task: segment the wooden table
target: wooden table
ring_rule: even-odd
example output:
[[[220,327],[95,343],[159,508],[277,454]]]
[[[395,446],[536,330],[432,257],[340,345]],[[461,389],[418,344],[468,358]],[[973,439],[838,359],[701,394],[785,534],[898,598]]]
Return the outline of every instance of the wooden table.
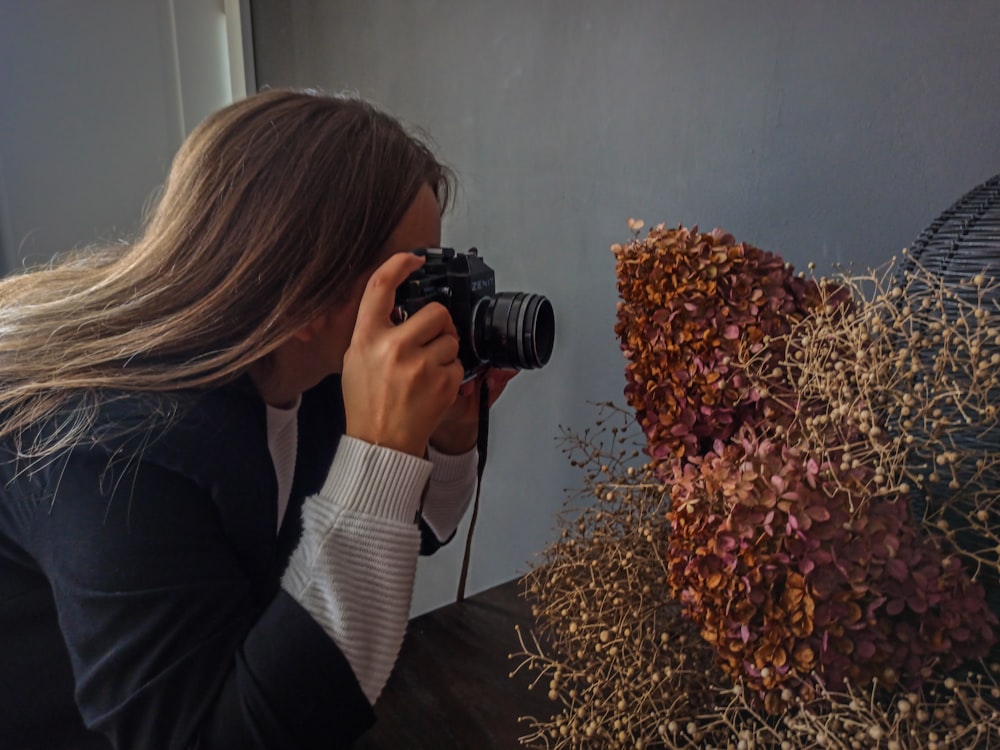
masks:
[[[543,678],[532,691],[527,688],[536,673],[523,670],[512,678],[507,677],[521,661],[507,656],[520,650],[514,625],[520,625],[526,639],[534,622],[529,605],[520,595],[521,585],[515,580],[412,619],[397,665],[375,709],[379,721],[355,746],[359,750],[477,750],[522,748],[517,738],[530,732],[527,724],[517,722],[520,715],[548,718],[558,706],[547,699],[548,681]]]

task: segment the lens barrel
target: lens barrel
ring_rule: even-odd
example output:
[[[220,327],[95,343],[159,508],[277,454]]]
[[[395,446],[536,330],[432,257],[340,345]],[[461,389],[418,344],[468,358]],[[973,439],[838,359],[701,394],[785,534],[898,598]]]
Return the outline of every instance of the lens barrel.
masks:
[[[479,359],[499,368],[532,369],[541,367],[547,363],[551,355],[554,343],[554,313],[551,303],[542,295],[519,292],[502,292],[493,297],[484,297],[478,301],[473,312],[473,346]]]

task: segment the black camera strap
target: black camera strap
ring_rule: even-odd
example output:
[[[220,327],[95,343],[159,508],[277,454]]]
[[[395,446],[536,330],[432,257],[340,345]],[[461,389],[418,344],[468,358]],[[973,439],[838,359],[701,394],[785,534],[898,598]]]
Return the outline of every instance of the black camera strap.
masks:
[[[488,442],[489,412],[489,390],[485,376],[480,383],[480,392],[479,415],[477,444],[478,454],[476,492],[465,547],[456,601],[461,602],[465,599],[465,590],[470,558],[472,540],[479,509],[482,478],[486,462]]]

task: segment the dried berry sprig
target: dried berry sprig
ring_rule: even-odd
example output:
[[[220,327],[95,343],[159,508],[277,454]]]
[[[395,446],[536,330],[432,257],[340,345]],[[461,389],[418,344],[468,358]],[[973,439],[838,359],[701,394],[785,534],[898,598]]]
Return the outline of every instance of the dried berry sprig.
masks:
[[[545,552],[544,559],[524,580],[538,625],[530,647],[522,639],[521,668],[539,672],[535,682],[547,682],[555,712],[551,717],[529,719],[533,731],[524,741],[542,747],[620,747],[653,746],[672,722],[686,725],[710,708],[717,686],[725,679],[693,626],[669,597],[662,547],[668,534],[664,512],[666,487],[648,464],[639,463],[639,450],[629,426],[635,423],[628,413],[605,403],[594,431],[587,430],[583,438],[564,431],[564,449],[574,464],[586,470],[584,507],[568,508],[563,517],[561,538]],[[551,652],[541,644],[554,644]]]
[[[554,709],[550,716],[523,717],[527,728],[522,744],[538,748],[756,748],[760,750],[803,750],[807,748],[890,748],[922,750],[951,737],[950,747],[1000,747],[1000,686],[987,668],[949,676],[935,672],[919,690],[886,689],[885,684],[847,685],[837,693],[818,685],[810,702],[785,687],[789,709],[776,716],[764,710],[752,685],[731,679],[718,668],[715,649],[699,635],[698,627],[682,616],[668,589],[667,572],[661,564],[670,533],[662,517],[664,485],[658,472],[638,463],[629,412],[603,404],[596,429],[588,429],[586,438],[564,430],[564,448],[585,479],[561,518],[559,541],[543,553],[543,559],[524,579],[526,598],[532,603],[539,627],[528,637],[520,632],[522,651],[515,655],[517,669],[535,672],[536,689],[547,690]]]
[[[1000,723],[997,710],[1000,705],[1000,687],[994,674],[981,665],[982,669],[953,676],[936,676],[928,680],[921,691],[898,692],[889,696],[874,683],[866,691],[849,686],[845,692],[836,694],[821,692],[813,702],[787,714],[782,722],[789,738],[788,750],[817,746],[834,750],[854,750],[858,748],[886,748],[890,750],[944,750],[948,748],[994,748],[1000,743]]]
[[[845,470],[864,466],[873,467],[860,498],[912,494],[917,517],[931,534],[943,535],[950,546],[970,564],[975,577],[995,589],[1000,583],[1000,540],[997,501],[1000,484],[1000,315],[996,302],[1000,285],[981,274],[968,279],[963,295],[913,260],[903,275],[891,265],[879,271],[819,281],[820,301],[812,315],[794,323],[787,333],[769,340],[769,348],[783,350],[777,372],[789,374],[793,397],[778,395],[773,361],[743,351],[741,361],[751,382],[764,389],[772,385],[771,397],[792,414],[791,421],[772,431],[780,437],[804,441],[818,461],[831,463]],[[854,301],[847,314],[842,314],[845,289]]]
[[[949,743],[950,746],[993,746],[1000,742],[997,723],[1000,690],[984,667],[965,679],[943,673],[950,659],[976,652],[968,639],[990,622],[956,557],[947,557],[947,545],[969,548],[967,530],[976,522],[991,535],[999,449],[981,450],[973,463],[957,460],[959,451],[944,444],[929,454],[917,452],[937,439],[950,440],[959,418],[987,435],[997,426],[985,353],[997,345],[995,296],[990,279],[975,278],[970,282],[984,292],[966,308],[967,317],[952,312],[954,291],[935,290],[935,280],[919,269],[902,287],[894,280],[881,297],[895,306],[880,310],[869,294],[878,279],[806,283],[802,305],[769,333],[699,350],[700,361],[631,346],[643,335],[622,341],[644,442],[628,451],[619,427],[565,436],[586,475],[584,495],[598,496],[597,504],[566,513],[561,540],[526,579],[544,637],[523,648],[521,668],[539,670],[560,710],[547,721],[535,718],[524,742],[538,747],[889,747],[907,750]],[[894,555],[846,555],[835,566],[848,588],[786,566],[780,596],[772,596],[769,612],[783,625],[759,629],[760,644],[772,660],[784,649],[795,654],[810,621],[816,634],[816,604],[848,612],[848,626],[831,639],[850,642],[850,658],[816,659],[812,682],[799,671],[782,684],[762,685],[772,675],[753,661],[719,659],[715,644],[696,636],[670,600],[668,568],[691,552],[683,547],[684,534],[669,529],[654,509],[663,507],[667,488],[674,493],[673,471],[733,452],[739,428],[750,429],[750,440],[800,451],[823,474],[822,493],[844,519],[841,532],[826,540],[814,527],[836,525],[811,517],[820,504],[786,509],[786,531],[759,543],[753,554],[775,553],[775,537],[783,544],[803,530],[789,528],[788,509],[821,543],[863,551],[865,544],[902,549],[902,567]],[[700,407],[695,420],[675,433],[647,406],[663,395],[656,382],[639,389],[644,366],[651,377],[666,377],[669,392],[708,407],[714,392],[722,419]],[[708,584],[721,582],[706,568],[677,579],[697,590],[702,615],[718,610]],[[695,243],[629,245],[661,265],[680,246],[684,253],[718,245],[703,238]],[[647,326],[642,331],[656,335],[655,309],[628,306],[624,300],[618,323]],[[907,494],[928,495],[925,527],[939,536],[920,536],[905,507]],[[717,532],[708,515],[683,519],[693,539]],[[727,369],[723,388],[703,377],[705,362]],[[931,475],[936,465],[954,492],[943,503]],[[708,666],[704,670],[663,669],[680,657]],[[837,389],[815,373],[851,371]],[[957,375],[972,368],[972,387],[955,388]],[[911,445],[909,460],[891,463],[899,445]],[[701,299],[688,312],[716,308],[726,318],[729,306],[714,308]],[[910,417],[918,413],[929,436],[923,439]],[[860,701],[858,692],[871,674],[870,696]],[[960,643],[946,653],[942,632]],[[808,567],[813,548],[796,551]],[[844,692],[827,692],[845,674]],[[641,450],[653,458],[649,464],[635,464]],[[733,681],[712,666],[728,664]],[[666,551],[667,539],[682,545],[671,554]],[[989,551],[977,559],[981,567],[990,565]],[[888,666],[869,653],[890,654]],[[711,331],[701,330],[702,342],[714,342]],[[858,649],[851,636],[869,634]],[[642,675],[659,674],[654,688]],[[946,696],[938,685],[960,687]],[[923,688],[903,691],[922,677]],[[622,246],[614,247],[621,273]],[[932,312],[921,322],[914,309]],[[860,606],[862,619],[849,619]]]

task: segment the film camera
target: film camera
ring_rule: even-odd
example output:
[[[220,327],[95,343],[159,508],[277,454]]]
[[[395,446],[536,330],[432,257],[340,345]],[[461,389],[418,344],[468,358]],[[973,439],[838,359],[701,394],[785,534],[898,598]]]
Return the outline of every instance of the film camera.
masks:
[[[397,288],[393,318],[400,322],[430,302],[439,302],[449,310],[459,335],[460,343],[459,358],[464,367],[466,380],[473,378],[488,366],[510,369],[536,369],[546,364],[551,354],[554,342],[554,313],[550,302],[542,295],[519,292],[495,292],[495,272],[480,258],[475,247],[462,254],[450,248],[415,249],[414,254],[426,256],[426,263]]]

